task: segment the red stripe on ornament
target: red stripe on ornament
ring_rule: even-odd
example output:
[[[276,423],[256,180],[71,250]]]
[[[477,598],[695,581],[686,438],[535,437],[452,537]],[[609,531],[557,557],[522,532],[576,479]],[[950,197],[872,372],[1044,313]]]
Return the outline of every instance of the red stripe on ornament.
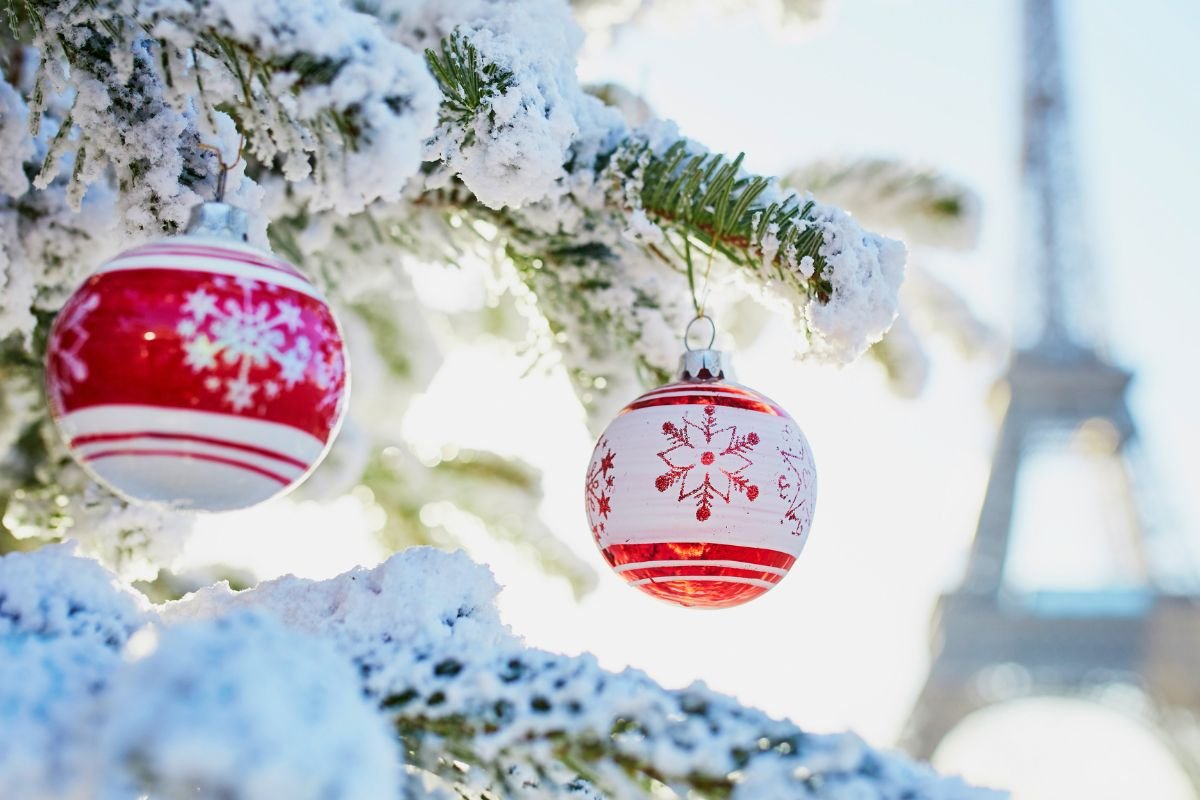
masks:
[[[129,448],[100,451],[86,454],[82,457],[88,461],[95,461],[110,457],[129,456],[168,457],[203,460],[223,464],[254,473],[275,481],[284,486],[290,485],[293,480],[255,465],[230,458],[204,453],[199,453],[182,450]]]
[[[136,431],[138,432],[102,433],[81,435],[71,440],[70,446],[75,447],[98,442],[108,442],[147,438],[153,439],[189,441],[243,451],[288,464],[306,471],[310,465],[298,459],[266,448],[215,437],[192,434],[149,431]]]
[[[717,392],[740,396],[745,396],[749,394],[743,389],[728,384],[716,383],[677,382],[652,389],[641,396],[645,398],[666,393],[679,392],[694,392],[698,391],[707,392]]]
[[[740,605],[765,593],[770,588],[758,585],[715,580],[717,581],[668,581],[638,584],[636,588],[660,599],[688,607],[719,608]]]
[[[784,410],[762,395],[740,386],[720,383],[677,382],[649,391],[636,399],[620,413],[647,407],[674,405],[716,405],[740,408],[782,417],[791,418]]]
[[[784,577],[777,573],[749,569],[717,566],[675,566],[671,567],[652,567],[623,570],[620,574],[628,581],[644,579],[652,579],[656,581],[673,576],[691,576],[747,578],[766,581],[772,583],[777,583]]]
[[[238,250],[179,243],[177,244],[149,245],[124,253],[120,258],[137,257],[152,255],[172,255],[188,257],[205,257],[244,263],[253,266],[258,266],[286,273],[304,279],[307,283],[307,278],[295,268],[285,262],[258,257]]]
[[[660,543],[612,544],[602,550],[604,556],[612,566],[653,561],[682,560],[728,560],[786,569],[790,568],[795,561],[795,557],[777,550],[728,544],[697,542],[664,542]]]
[[[788,416],[783,410],[776,406],[757,400],[710,393],[689,395],[665,396],[635,401],[622,410],[622,414],[638,409],[661,406],[684,405],[711,405],[749,410],[774,416]]]

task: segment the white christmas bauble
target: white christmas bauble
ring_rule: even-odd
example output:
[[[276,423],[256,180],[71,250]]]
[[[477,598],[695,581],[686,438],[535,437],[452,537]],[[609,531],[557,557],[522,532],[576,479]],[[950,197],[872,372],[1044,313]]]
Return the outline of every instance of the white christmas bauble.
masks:
[[[816,495],[816,471],[806,438],[791,417],[774,402],[745,386],[718,380],[691,380],[670,384],[646,393],[625,407],[599,438],[588,470],[585,501],[594,538],[608,564],[628,582],[652,596],[689,607],[725,607],[741,604],[766,592],[783,578],[803,550],[811,525]]]
[[[347,358],[338,324],[322,294],[290,264],[230,238],[187,234],[135,248],[106,263],[75,292],[57,316],[47,344],[46,381],[53,416],[70,452],[94,477],[129,499],[198,510],[216,511],[250,507],[296,486],[321,460],[340,425],[348,390]]]

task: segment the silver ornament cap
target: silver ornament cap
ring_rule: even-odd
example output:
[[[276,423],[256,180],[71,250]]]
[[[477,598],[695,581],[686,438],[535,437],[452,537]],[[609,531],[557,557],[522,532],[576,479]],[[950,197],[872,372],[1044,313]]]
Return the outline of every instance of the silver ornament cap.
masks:
[[[687,351],[681,356],[677,376],[677,380],[690,382],[701,381],[714,381],[721,380],[729,382],[736,381],[729,354],[722,351],[707,349]]]
[[[203,202],[192,210],[186,233],[190,235],[205,236],[242,242],[248,241],[248,217],[245,211],[223,202]]]

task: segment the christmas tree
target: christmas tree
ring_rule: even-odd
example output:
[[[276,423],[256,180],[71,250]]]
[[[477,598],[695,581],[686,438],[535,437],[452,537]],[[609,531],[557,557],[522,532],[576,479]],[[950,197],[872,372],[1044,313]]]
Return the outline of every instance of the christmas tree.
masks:
[[[721,280],[796,323],[798,347],[809,357],[845,364],[870,351],[911,389],[912,337],[884,336],[897,316],[906,248],[805,191],[850,198],[887,227],[946,244],[970,229],[970,193],[939,178],[878,160],[801,169],[783,181],[744,170],[743,157],[712,154],[618,88],[580,86],[574,70],[583,35],[562,0],[338,3],[334,0],[142,0],[63,2],[6,0],[7,29],[0,33],[0,488],[3,517],[0,568],[0,797],[487,797],[970,797],[976,792],[849,736],[813,736],[700,687],[667,692],[639,673],[606,674],[589,657],[561,657],[525,648],[497,619],[491,576],[464,556],[421,548],[325,582],[283,578],[239,593],[219,583],[178,599],[192,584],[167,570],[189,535],[192,518],[161,507],[129,503],[88,477],[55,431],[43,385],[47,338],[64,302],[96,266],[132,247],[181,234],[196,206],[217,196],[248,213],[248,241],[293,263],[330,298],[340,317],[363,391],[327,461],[299,491],[325,498],[366,488],[390,548],[455,543],[423,509],[441,501],[479,519],[492,534],[529,543],[543,566],[586,589],[590,574],[537,518],[538,475],[519,461],[476,450],[428,459],[406,442],[395,420],[432,379],[444,347],[475,335],[506,336],[539,368],[564,368],[596,428],[641,387],[669,381],[686,322],[711,308],[706,287]],[[447,264],[473,282],[482,301],[438,308],[421,286]],[[958,309],[927,281],[923,308]],[[810,1],[781,7],[804,18],[818,9]]]

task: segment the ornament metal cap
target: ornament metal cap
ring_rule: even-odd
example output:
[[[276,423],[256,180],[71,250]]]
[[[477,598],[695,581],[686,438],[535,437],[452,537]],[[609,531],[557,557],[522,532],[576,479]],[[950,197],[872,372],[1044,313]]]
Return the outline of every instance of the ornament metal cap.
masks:
[[[248,241],[248,217],[245,211],[223,202],[204,202],[192,209],[190,220],[186,232],[191,235],[207,236],[241,242]]]
[[[197,147],[215,154],[219,167],[213,201],[203,202],[192,210],[186,234],[204,236],[241,242],[248,242],[248,217],[245,211],[223,202],[229,173],[241,162],[244,143],[244,136],[239,142],[236,160],[231,164],[226,163],[219,148],[202,142]]]
[[[722,380],[732,382],[736,381],[729,354],[717,350],[707,349],[688,350],[680,358],[677,379],[681,381],[709,381]]]
[[[721,351],[712,349],[716,336],[716,327],[714,321],[705,314],[698,314],[686,327],[684,337],[685,353],[681,356],[677,376],[678,380],[691,382],[724,380],[732,382],[736,380],[729,355]],[[711,328],[710,337],[705,347],[698,349],[692,349],[689,339],[693,326],[700,321],[706,321]]]

